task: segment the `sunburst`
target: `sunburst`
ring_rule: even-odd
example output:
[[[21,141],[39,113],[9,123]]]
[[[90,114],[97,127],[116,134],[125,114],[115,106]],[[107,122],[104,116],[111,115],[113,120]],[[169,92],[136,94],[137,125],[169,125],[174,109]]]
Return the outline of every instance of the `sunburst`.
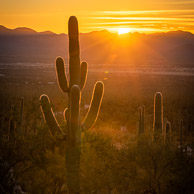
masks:
[[[119,35],[123,34],[128,33],[130,32],[130,28],[118,28],[118,33]]]

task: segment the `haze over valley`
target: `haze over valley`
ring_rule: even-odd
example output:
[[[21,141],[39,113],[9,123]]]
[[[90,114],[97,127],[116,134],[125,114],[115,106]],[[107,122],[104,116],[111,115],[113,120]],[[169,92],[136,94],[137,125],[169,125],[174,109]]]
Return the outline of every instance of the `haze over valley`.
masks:
[[[149,65],[154,66],[170,66],[193,67],[194,63],[194,36],[192,33],[184,31],[174,31],[163,33],[146,34],[135,32],[118,35],[117,33],[112,33],[106,30],[101,31],[96,31],[88,33],[80,33],[80,43],[81,59],[88,62],[91,65],[102,65],[114,67],[118,67],[123,65],[128,67],[141,66],[145,66]],[[67,64],[68,62],[68,38],[67,34],[56,34],[49,31],[41,32],[37,32],[28,28],[23,28],[9,29],[3,26],[0,26],[0,59],[1,63],[35,63],[37,62],[53,64],[56,57],[59,56],[63,56]]]

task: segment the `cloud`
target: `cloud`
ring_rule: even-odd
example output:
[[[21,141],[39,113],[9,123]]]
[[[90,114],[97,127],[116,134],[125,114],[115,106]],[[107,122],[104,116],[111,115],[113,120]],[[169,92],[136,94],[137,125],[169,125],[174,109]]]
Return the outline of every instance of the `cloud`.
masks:
[[[90,17],[90,21],[85,24],[85,27],[92,28],[107,29],[109,30],[124,27],[129,27],[135,29],[133,30],[141,31],[143,30],[147,32],[152,30],[161,31],[178,30],[182,29],[190,31],[194,31],[194,9],[190,10],[184,9],[186,10],[182,10],[179,9],[175,10],[154,10],[132,11],[99,11],[91,14]]]
[[[161,2],[164,4],[168,4],[179,5],[183,5],[188,4],[186,5],[190,4],[194,4],[194,0],[178,1],[176,0],[177,1],[173,1]]]

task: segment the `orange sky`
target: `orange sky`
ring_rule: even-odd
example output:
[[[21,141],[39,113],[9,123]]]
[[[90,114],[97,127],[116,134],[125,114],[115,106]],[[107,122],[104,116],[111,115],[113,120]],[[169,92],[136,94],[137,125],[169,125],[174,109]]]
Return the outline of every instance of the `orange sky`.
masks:
[[[28,27],[38,31],[44,31],[49,30],[58,33],[67,33],[67,23],[69,15],[77,15],[79,22],[80,32],[87,32],[97,30],[107,29],[111,31],[116,31],[120,28],[127,28],[132,32],[136,31],[149,33],[154,32],[176,30],[184,30],[194,33],[194,0],[120,0],[116,1],[112,0],[56,0],[50,0],[0,0],[0,25],[3,25],[9,28],[24,27]]]

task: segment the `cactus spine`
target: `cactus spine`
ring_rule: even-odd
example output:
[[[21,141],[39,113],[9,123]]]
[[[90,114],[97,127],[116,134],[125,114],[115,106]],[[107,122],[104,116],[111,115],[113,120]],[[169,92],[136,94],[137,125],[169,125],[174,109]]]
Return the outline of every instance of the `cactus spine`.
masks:
[[[62,92],[68,93],[68,108],[65,109],[64,114],[64,119],[66,122],[66,135],[63,131],[57,122],[57,121],[50,106],[50,101],[47,95],[42,95],[40,98],[42,111],[46,122],[49,128],[52,135],[55,139],[66,140],[66,161],[67,181],[69,192],[73,194],[80,193],[80,167],[81,145],[81,132],[89,129],[94,123],[96,121],[101,104],[101,102],[104,90],[104,86],[102,82],[97,82],[95,85],[91,102],[89,110],[83,122],[80,121],[80,111],[81,91],[84,87],[86,81],[87,73],[87,63],[85,62],[80,63],[79,39],[78,24],[76,17],[71,16],[69,20],[68,26],[69,44],[69,80],[67,80],[64,65],[64,61],[60,56],[56,60],[56,69],[58,80],[59,87],[61,88]]]
[[[145,107],[143,104],[140,108],[139,106],[139,135],[140,135],[144,133],[144,124],[145,120],[144,122],[145,118]]]
[[[168,120],[166,123],[165,121],[165,144],[168,145],[170,144],[171,140],[171,124]]]
[[[155,142],[160,141],[162,139],[163,127],[163,100],[162,93],[158,92],[155,94],[154,101],[154,119],[153,124],[154,140]]]

